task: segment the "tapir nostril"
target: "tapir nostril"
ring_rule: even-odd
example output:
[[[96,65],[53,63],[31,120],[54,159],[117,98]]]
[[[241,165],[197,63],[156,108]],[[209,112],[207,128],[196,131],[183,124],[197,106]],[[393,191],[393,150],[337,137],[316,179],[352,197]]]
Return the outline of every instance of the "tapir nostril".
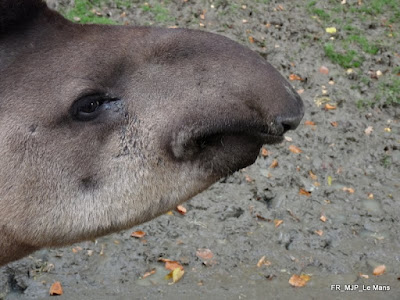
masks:
[[[290,130],[295,130],[298,126],[299,125],[302,118],[302,114],[301,117],[278,117],[277,120],[278,124],[280,124],[281,125],[283,129],[283,133],[285,133]]]

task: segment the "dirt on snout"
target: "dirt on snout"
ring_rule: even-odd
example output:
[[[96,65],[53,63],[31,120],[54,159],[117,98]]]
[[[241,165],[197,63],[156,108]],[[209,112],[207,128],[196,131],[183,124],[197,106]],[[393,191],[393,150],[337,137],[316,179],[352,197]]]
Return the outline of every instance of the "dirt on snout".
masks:
[[[185,204],[186,214],[174,211],[130,230],[61,249],[45,249],[0,269],[0,299],[46,299],[53,282],[60,282],[63,289],[63,299],[400,299],[400,294],[400,80],[400,12],[397,1],[368,0],[320,1],[224,1],[176,0],[170,1],[76,1],[50,1],[52,6],[79,22],[84,22],[77,8],[85,2],[87,18],[106,20],[120,24],[174,26],[206,30],[228,36],[258,52],[282,73],[300,93],[305,103],[306,113],[301,125],[296,131],[288,133],[283,144],[265,147],[255,164],[222,180]],[[184,270],[183,276],[174,284],[161,258],[179,262]],[[133,231],[144,231],[144,237],[130,237]],[[175,280],[183,273],[176,272]]]

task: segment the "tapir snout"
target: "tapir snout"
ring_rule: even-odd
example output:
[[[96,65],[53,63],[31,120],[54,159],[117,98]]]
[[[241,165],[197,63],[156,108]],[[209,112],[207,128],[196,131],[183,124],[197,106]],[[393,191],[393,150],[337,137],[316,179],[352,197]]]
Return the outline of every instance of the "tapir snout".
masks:
[[[222,36],[199,31],[180,29],[86,25],[73,24],[51,10],[41,0],[0,0],[0,263],[5,264],[43,247],[65,245],[128,228],[156,217],[202,191],[220,178],[254,162],[263,144],[281,142],[285,132],[297,128],[304,113],[303,102],[287,81],[266,61],[250,50]]]

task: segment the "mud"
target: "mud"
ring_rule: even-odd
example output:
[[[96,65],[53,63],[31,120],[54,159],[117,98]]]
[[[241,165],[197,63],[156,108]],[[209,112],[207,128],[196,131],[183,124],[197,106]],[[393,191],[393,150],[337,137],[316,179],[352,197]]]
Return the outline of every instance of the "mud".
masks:
[[[146,11],[144,1],[133,1],[129,9],[122,3],[96,7],[97,11],[110,16],[120,24],[174,26],[202,29],[222,34],[248,46],[262,55],[284,75],[297,74],[302,80],[291,81],[297,90],[301,90],[306,109],[304,121],[297,131],[288,133],[285,143],[274,146],[265,146],[269,155],[261,155],[255,164],[222,180],[184,205],[187,209],[186,215],[173,212],[130,230],[62,249],[45,249],[0,269],[0,299],[46,299],[52,282],[60,281],[64,290],[63,299],[285,299],[295,298],[320,299],[400,299],[400,137],[400,106],[379,103],[374,106],[357,107],[359,99],[373,99],[380,91],[374,82],[386,77],[399,63],[398,38],[384,39],[384,45],[376,55],[367,56],[363,64],[352,73],[327,58],[322,45],[332,37],[324,31],[326,24],[307,10],[307,1],[179,1],[160,2],[165,9]],[[382,20],[386,19],[389,10],[378,17],[352,20],[368,37],[385,36]],[[180,261],[185,270],[184,278],[172,285],[164,278],[167,273],[158,257]],[[311,276],[305,287],[293,288],[288,281],[293,274],[307,274]],[[210,249],[214,255],[213,260],[205,263],[195,255],[200,248]],[[359,78],[371,75],[371,70],[382,70],[383,76],[364,84]],[[332,289],[331,285],[339,285],[343,291],[346,285],[359,286],[358,290],[342,292]],[[373,276],[373,268],[383,264],[387,271],[381,276]],[[72,1],[53,1],[58,9],[66,10]],[[129,237],[134,230],[146,231],[146,236],[140,239]],[[363,288],[389,287],[390,291],[359,291]],[[257,268],[257,263],[263,255],[271,263]],[[142,275],[155,268],[157,272],[143,280]],[[337,12],[335,17],[352,19],[351,15]],[[303,152],[296,154],[288,149],[293,144]],[[333,111],[324,109],[326,102],[337,106]],[[327,75],[318,72],[322,65],[330,69]],[[147,1],[152,8],[157,7],[156,1]],[[374,129],[369,135],[365,131],[370,125]],[[349,6],[358,5],[356,1],[347,1]],[[399,30],[399,24],[393,24],[393,31]],[[271,165],[275,159],[279,163],[274,169]],[[312,121],[316,125],[306,125],[305,121]],[[277,219],[284,221],[276,227]]]

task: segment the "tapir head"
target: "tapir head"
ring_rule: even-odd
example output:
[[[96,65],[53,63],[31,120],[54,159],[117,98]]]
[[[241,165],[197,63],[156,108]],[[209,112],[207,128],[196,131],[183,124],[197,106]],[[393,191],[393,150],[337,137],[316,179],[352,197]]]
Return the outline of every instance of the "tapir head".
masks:
[[[220,178],[254,162],[263,144],[280,142],[286,131],[297,127],[303,115],[303,105],[301,99],[286,80],[266,61],[248,49],[224,37],[206,32],[180,29],[86,25],[73,24],[51,10],[40,0],[0,0],[0,265],[21,257],[41,247],[63,245],[124,229],[151,219],[167,211],[205,189]]]

